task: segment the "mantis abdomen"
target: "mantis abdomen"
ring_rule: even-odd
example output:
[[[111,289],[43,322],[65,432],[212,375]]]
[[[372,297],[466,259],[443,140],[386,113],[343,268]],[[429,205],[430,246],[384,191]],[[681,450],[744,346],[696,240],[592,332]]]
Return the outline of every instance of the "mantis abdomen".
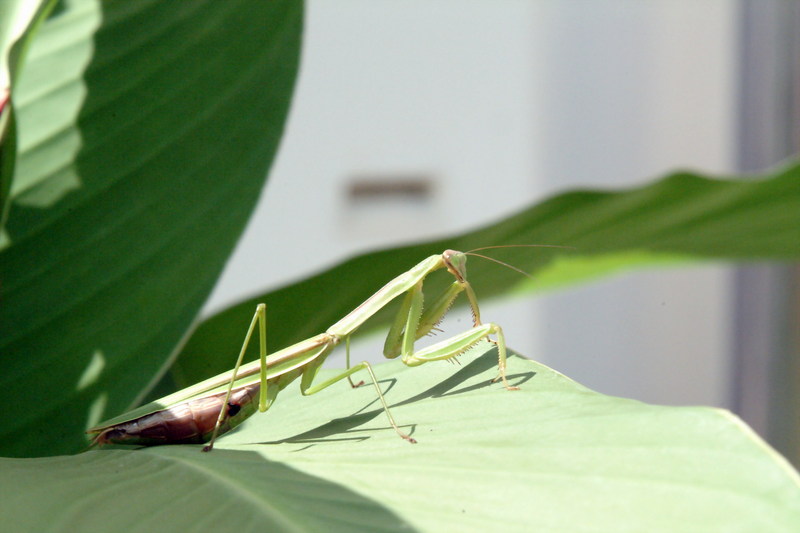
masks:
[[[95,436],[94,443],[101,445],[110,443],[117,444],[148,445],[171,444],[199,444],[209,441],[223,405],[226,394],[224,390],[218,394],[196,399],[190,400],[110,428]],[[224,423],[220,429],[221,434],[237,426],[256,411],[260,382],[233,389],[228,405]]]

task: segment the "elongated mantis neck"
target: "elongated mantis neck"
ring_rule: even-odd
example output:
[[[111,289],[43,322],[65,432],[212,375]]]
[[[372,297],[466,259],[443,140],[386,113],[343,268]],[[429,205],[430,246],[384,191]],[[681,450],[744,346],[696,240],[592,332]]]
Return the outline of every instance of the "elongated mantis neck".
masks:
[[[327,333],[341,337],[345,337],[351,334],[376,313],[397,297],[407,292],[417,284],[421,282],[428,274],[445,266],[443,255],[433,255],[420,262],[416,266],[393,279],[355,309],[328,329]]]

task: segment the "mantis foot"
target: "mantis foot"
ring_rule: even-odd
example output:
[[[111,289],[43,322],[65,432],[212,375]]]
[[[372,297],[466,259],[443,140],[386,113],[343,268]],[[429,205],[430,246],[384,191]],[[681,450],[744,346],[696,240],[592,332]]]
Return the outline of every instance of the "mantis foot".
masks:
[[[504,374],[500,373],[498,376],[491,380],[491,383],[495,383],[501,380],[502,380],[503,383],[505,388],[510,391],[520,390],[520,387],[516,386],[510,386]]]

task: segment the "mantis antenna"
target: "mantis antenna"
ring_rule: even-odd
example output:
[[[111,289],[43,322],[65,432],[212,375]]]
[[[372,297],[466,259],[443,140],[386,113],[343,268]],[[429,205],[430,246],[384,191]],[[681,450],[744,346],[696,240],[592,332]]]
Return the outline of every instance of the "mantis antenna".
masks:
[[[475,253],[474,252],[492,249],[504,248],[535,247],[554,248],[576,250],[576,248],[570,246],[554,245],[521,244],[514,244],[510,245],[497,245],[477,248],[463,253],[463,254],[477,257],[491,261],[506,267],[523,275],[531,279],[534,278],[530,274],[514,266],[500,260],[484,255]]]

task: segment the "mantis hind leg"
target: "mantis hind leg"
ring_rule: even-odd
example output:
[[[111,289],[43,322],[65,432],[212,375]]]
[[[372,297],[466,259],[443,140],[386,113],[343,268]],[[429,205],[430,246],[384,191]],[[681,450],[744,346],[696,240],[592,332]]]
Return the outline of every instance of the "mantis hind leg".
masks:
[[[312,385],[313,380],[319,369],[321,362],[310,365],[304,370],[300,386],[302,395],[308,396],[316,393],[345,378],[349,379],[352,374],[361,370],[365,370],[369,373],[378,396],[389,422],[399,436],[411,443],[416,443],[417,441],[409,435],[401,431],[394,419],[378,383],[377,379],[370,364],[365,361],[351,367],[343,372],[316,385]]]
[[[265,412],[274,399],[274,394],[268,397],[266,353],[266,304],[260,303],[257,307],[247,332],[230,380],[222,406],[209,442],[202,450],[208,452],[212,450],[221,426],[227,416],[228,408],[234,384],[251,338],[257,326],[259,330],[259,350],[261,362],[261,385],[259,397],[259,411]]]

